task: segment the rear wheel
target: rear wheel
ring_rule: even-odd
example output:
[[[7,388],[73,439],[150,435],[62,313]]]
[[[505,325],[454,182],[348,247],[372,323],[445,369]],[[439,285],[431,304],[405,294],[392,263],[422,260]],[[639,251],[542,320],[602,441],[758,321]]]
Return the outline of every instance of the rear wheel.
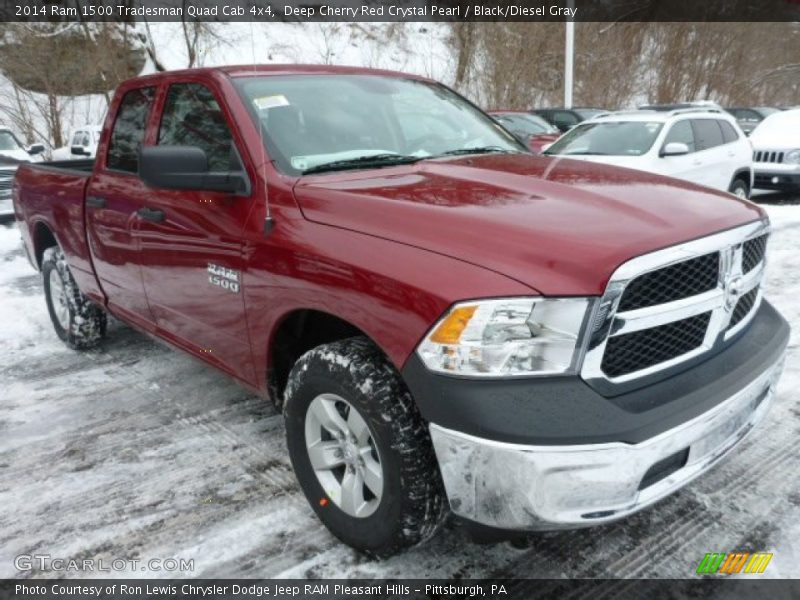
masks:
[[[49,314],[57,335],[68,345],[75,349],[86,349],[94,346],[106,335],[107,317],[105,312],[81,293],[71,274],[62,250],[56,246],[45,250],[42,263],[42,271],[45,296]]]
[[[744,180],[740,179],[734,179],[729,188],[729,192],[733,194],[738,197],[746,199],[749,198],[749,192],[750,192],[748,184]]]
[[[418,415],[413,399],[399,375],[378,349],[365,338],[352,338],[317,347],[300,358],[290,374],[284,407],[289,453],[299,482],[311,506],[328,529],[343,542],[370,555],[384,557],[427,539],[435,533],[447,510],[440,475],[426,425]]]

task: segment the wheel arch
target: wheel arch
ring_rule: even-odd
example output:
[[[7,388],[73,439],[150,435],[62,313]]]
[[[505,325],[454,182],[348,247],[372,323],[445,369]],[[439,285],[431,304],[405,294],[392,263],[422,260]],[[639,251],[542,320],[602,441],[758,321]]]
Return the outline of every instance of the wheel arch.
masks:
[[[284,393],[290,372],[296,361],[309,350],[320,345],[356,336],[362,336],[368,339],[387,356],[389,355],[375,338],[350,320],[323,310],[311,308],[295,308],[285,313],[276,323],[272,330],[268,341],[266,357],[267,361],[266,382],[269,395],[276,406],[282,406]]]
[[[736,170],[734,172],[729,185],[732,185],[736,180],[740,180],[744,181],[748,185],[748,189],[752,189],[752,169],[748,167],[744,167]]]
[[[40,220],[33,224],[31,231],[31,237],[33,249],[33,258],[36,268],[41,270],[43,255],[46,249],[55,246],[60,246],[59,242],[52,230],[44,221]]]

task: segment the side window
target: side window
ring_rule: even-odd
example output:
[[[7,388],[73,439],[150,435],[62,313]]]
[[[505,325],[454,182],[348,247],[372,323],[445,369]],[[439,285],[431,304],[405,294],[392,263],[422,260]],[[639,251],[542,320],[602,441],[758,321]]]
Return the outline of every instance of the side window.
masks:
[[[739,139],[739,135],[731,124],[725,121],[718,121],[720,127],[722,131],[723,139],[724,143],[727,144],[735,141]]]
[[[138,155],[139,149],[144,139],[147,118],[153,102],[155,88],[149,87],[129,91],[124,97],[120,106],[112,132],[107,159],[107,168],[135,173],[138,169]]]
[[[80,131],[73,133],[73,137],[70,144],[72,146],[76,146],[81,145],[81,133]]]
[[[696,150],[694,134],[690,121],[684,120],[676,123],[672,126],[667,135],[664,142],[664,145],[671,143],[683,143],[687,145],[690,153]]]
[[[721,130],[717,120],[713,119],[692,119],[692,126],[694,130],[697,151],[700,151],[712,148],[724,144]]]
[[[158,140],[158,145],[178,145],[199,147],[206,152],[210,171],[226,171],[240,169],[234,148],[232,136],[219,106],[208,88],[200,84],[173,84],[169,89],[162,116]]]

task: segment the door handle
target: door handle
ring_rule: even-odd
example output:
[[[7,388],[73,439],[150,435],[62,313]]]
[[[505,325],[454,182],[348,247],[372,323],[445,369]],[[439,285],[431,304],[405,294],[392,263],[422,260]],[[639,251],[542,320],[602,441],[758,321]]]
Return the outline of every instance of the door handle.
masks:
[[[86,199],[87,206],[95,208],[105,208],[106,204],[106,199],[101,197],[92,196],[88,196]]]
[[[143,207],[137,211],[137,215],[141,218],[149,221],[156,222],[161,222],[164,220],[165,216],[164,212],[160,210],[147,207]]]

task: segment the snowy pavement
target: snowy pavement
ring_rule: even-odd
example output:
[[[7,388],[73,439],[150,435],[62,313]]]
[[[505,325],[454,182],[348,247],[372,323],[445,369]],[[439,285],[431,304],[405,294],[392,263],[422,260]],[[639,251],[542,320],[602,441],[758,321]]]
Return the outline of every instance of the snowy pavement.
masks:
[[[119,572],[111,576],[274,577],[690,577],[706,552],[769,551],[776,553],[764,576],[800,577],[800,293],[800,198],[796,204],[766,206],[774,223],[766,295],[794,325],[784,379],[768,419],[722,464],[674,496],[622,522],[593,529],[531,536],[526,547],[472,545],[459,525],[450,522],[434,541],[384,562],[367,560],[338,542],[319,524],[297,486],[287,456],[281,419],[270,406],[203,364],[113,322],[106,342],[97,350],[80,354],[67,349],[54,335],[48,318],[39,277],[25,261],[14,225],[0,225],[0,484],[0,578],[32,576],[15,568],[14,557],[23,554],[48,554],[57,559],[194,559],[194,571]],[[77,576],[47,571],[31,573],[38,577]]]

